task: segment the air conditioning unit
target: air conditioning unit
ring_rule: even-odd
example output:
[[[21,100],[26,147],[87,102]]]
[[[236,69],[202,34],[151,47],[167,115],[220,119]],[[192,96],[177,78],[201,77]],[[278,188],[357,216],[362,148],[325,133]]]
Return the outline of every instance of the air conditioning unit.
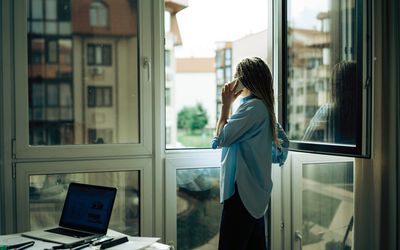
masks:
[[[103,76],[104,74],[104,69],[101,67],[92,67],[88,70],[90,71],[90,75],[93,77],[99,76]]]

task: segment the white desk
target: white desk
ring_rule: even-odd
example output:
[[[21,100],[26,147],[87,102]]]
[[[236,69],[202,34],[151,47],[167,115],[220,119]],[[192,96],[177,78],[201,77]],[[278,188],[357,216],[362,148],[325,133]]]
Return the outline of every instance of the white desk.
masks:
[[[134,237],[123,234],[113,230],[108,230],[107,235],[119,237],[117,236],[128,236],[129,242],[108,249],[115,250],[119,249],[122,250],[128,249],[131,250],[168,250],[171,248],[167,245],[156,242],[160,239],[159,238],[149,237]],[[35,241],[35,244],[31,247],[27,248],[27,250],[37,250],[50,249],[55,246],[60,244],[55,243],[51,243],[38,240],[34,240],[29,238],[23,237],[19,234],[13,234],[11,235],[0,235],[0,245],[9,245],[23,242],[28,241]],[[95,247],[86,247],[81,250],[97,250],[100,246]]]

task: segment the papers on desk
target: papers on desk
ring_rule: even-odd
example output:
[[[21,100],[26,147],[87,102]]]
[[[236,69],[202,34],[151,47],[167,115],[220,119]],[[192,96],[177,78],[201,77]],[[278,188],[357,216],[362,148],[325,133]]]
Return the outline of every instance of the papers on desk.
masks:
[[[148,237],[132,237],[128,236],[129,241],[125,243],[111,248],[106,248],[112,250],[142,250],[146,249],[157,250],[162,250],[166,248],[157,247],[164,245],[162,244],[156,243],[160,238]],[[24,237],[19,234],[13,234],[11,235],[0,235],[0,245],[12,245],[18,243],[32,241],[32,239]],[[56,246],[60,244],[47,242],[39,240],[34,240],[35,244],[26,250],[37,250],[50,249],[54,246]],[[127,236],[120,233],[112,230],[108,230],[108,235],[114,237]],[[91,246],[81,249],[84,250],[97,250],[101,247],[100,246]]]
[[[0,236],[0,245],[12,245],[25,242],[31,241],[33,240],[25,237],[23,237],[19,234],[13,234],[11,235],[4,235]],[[38,249],[44,250],[42,249],[50,249],[54,246],[58,245],[59,244],[47,242],[35,240],[35,244],[27,249],[31,250]]]
[[[115,247],[108,248],[106,249],[113,250],[133,250],[138,250],[143,249],[151,245],[152,243],[147,242],[129,241],[120,245],[115,246]]]

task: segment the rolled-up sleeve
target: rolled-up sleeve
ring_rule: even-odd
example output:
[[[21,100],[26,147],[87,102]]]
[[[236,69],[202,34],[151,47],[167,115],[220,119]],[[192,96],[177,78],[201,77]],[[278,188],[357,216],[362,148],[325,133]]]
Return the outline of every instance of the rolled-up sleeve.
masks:
[[[278,122],[277,124],[278,139],[280,142],[280,147],[277,147],[273,141],[272,146],[272,163],[277,163],[280,165],[278,166],[283,166],[287,158],[289,146],[289,140],[285,132],[282,127]]]

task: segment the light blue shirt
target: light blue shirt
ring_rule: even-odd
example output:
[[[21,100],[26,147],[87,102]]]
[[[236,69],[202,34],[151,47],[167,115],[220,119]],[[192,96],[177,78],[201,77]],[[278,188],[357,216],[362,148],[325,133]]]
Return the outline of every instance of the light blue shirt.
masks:
[[[269,113],[264,103],[253,96],[249,96],[241,99],[241,104],[233,115],[228,120],[227,124],[221,129],[218,137],[214,137],[212,144],[212,148],[222,147],[220,185],[220,201],[222,203],[233,195],[235,191],[235,181],[237,185],[239,195],[244,205],[250,214],[255,218],[260,218],[264,215],[267,208],[272,188],[271,172],[272,156],[274,156],[274,163],[278,163],[282,166],[287,156],[288,139],[279,125],[279,131],[284,134],[283,138],[284,144],[282,149],[276,150],[272,142],[272,135],[271,131]]]

